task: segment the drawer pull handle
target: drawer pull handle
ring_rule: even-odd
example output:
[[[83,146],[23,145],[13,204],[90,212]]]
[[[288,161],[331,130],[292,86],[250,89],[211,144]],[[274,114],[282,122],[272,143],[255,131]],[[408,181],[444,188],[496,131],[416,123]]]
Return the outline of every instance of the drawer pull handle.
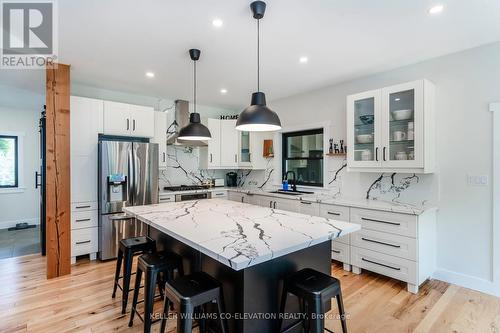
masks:
[[[219,196],[221,196],[225,194],[223,193],[217,193],[214,195]]]
[[[386,221],[374,219],[366,218],[362,217],[361,219],[365,221],[367,221],[381,223],[393,225],[400,226],[401,224],[399,223]]]
[[[248,196],[253,196],[254,194],[255,193],[251,193],[249,192],[245,194]]]
[[[166,198],[160,198],[160,201],[169,201],[173,198],[168,197]]]
[[[332,249],[332,252],[339,254],[342,253],[340,251]]]
[[[88,241],[84,241],[76,242],[76,245],[79,245],[89,243],[92,241],[90,240],[86,240]]]
[[[363,258],[361,258],[362,260],[363,261],[371,263],[378,265],[395,270],[400,271],[401,269],[402,268],[395,267],[388,265],[387,265],[373,261]]]
[[[89,205],[85,205],[87,206],[76,206],[76,209],[91,208],[91,206]]]
[[[76,219],[75,222],[80,222],[91,221],[91,219],[89,218],[85,218],[87,219]]]
[[[327,214],[338,216],[342,215],[341,214],[341,213],[336,212],[332,212],[328,211]]]
[[[309,204],[307,205],[313,204],[311,202],[307,202],[301,201],[302,204]]]
[[[396,248],[401,248],[401,246],[399,245],[392,244],[378,241],[362,237],[361,239],[365,241],[371,242],[384,245],[390,246]]]

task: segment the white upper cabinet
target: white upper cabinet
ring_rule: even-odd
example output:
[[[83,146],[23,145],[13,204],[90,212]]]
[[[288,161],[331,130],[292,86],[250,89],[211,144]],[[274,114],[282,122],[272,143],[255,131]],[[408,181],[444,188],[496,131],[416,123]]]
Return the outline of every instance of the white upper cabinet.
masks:
[[[159,146],[159,168],[167,168],[167,146],[166,142],[167,138],[166,134],[167,128],[167,112],[154,112],[154,136],[151,140],[152,143],[157,143]]]
[[[70,145],[71,167],[71,202],[97,202],[97,175],[98,153],[98,136],[103,130],[103,101],[99,100],[74,96],[70,97]]]
[[[154,137],[155,123],[154,108],[150,107],[134,105],[130,105],[131,132],[131,136],[144,137]]]
[[[140,106],[128,104],[109,101],[104,101],[104,134],[111,135],[116,135],[142,137],[154,137],[154,109],[151,107]]]
[[[239,160],[238,161],[239,143],[239,131],[235,130],[236,120],[221,120],[220,130],[221,137],[221,141],[220,152],[221,150],[220,159],[221,167],[232,168],[237,168]]]
[[[350,171],[385,172],[429,173],[434,172],[435,164],[434,87],[430,81],[424,80],[420,80],[348,96],[347,101],[347,123],[348,167]]]
[[[208,128],[211,134],[212,139],[208,141],[208,157],[207,155],[208,160],[207,162],[208,168],[220,167],[221,163],[221,121],[216,119],[212,119],[208,118]]]
[[[71,154],[78,155],[91,155],[97,150],[98,138],[98,134],[103,132],[103,101],[95,99],[74,96],[70,96],[70,110],[71,114],[70,119],[70,148]]]

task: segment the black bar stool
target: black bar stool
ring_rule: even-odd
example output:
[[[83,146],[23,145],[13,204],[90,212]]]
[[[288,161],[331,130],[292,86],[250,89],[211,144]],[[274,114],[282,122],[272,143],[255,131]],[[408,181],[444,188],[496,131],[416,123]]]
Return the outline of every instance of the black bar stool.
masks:
[[[178,308],[177,321],[177,333],[191,333],[193,326],[193,316],[196,307],[202,308],[206,304],[216,301],[217,305],[218,315],[220,322],[220,332],[225,333],[227,332],[225,320],[221,316],[224,311],[224,304],[221,284],[215,279],[209,275],[203,272],[195,272],[195,273],[175,279],[166,283],[165,288],[165,295],[164,312],[161,325],[160,332],[164,333],[166,328],[168,314],[169,301],[174,303],[177,310]],[[205,325],[202,321],[200,324],[200,332],[205,331]]]
[[[125,315],[128,301],[128,296],[130,289],[130,283],[132,272],[133,257],[148,252],[156,252],[156,242],[152,239],[146,236],[141,236],[139,237],[135,237],[123,239],[119,242],[119,246],[117,259],[112,298],[115,298],[117,287],[119,287],[122,291],[122,313]],[[124,260],[122,276],[120,278],[120,271]],[[119,279],[123,279],[123,284],[119,285]]]
[[[278,331],[282,333],[291,331],[301,323],[305,329],[305,332],[318,333],[323,333],[324,330],[334,333],[324,327],[324,313],[323,304],[335,297],[337,300],[343,333],[347,333],[347,328],[343,303],[340,284],[339,280],[326,274],[316,271],[312,269],[306,268],[295,273],[285,279],[281,301],[280,314],[284,314],[288,292],[298,297],[301,304],[301,308],[307,315],[308,320],[304,319],[299,320],[281,331],[282,321],[281,315],[279,321]]]
[[[144,332],[149,333],[151,330],[151,325],[159,320],[153,320],[152,316],[153,314],[154,299],[157,297],[163,297],[164,283],[173,279],[175,270],[179,276],[183,275],[182,257],[174,253],[165,251],[163,252],[150,253],[140,256],[138,260],[132,307],[129,324],[129,327],[133,326],[133,319],[136,312],[138,316],[144,323]],[[142,275],[145,272],[144,295],[144,300],[138,301],[138,297]],[[137,304],[144,302],[144,313],[143,318],[137,310]],[[156,284],[160,291],[160,295],[155,295]]]

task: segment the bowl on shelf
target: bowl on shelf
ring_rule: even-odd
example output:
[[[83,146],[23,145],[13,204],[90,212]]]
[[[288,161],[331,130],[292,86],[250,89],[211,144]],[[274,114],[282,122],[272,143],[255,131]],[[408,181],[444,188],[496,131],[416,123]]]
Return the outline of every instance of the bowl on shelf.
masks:
[[[374,139],[374,138],[373,134],[360,134],[356,136],[357,143],[363,144],[368,143],[373,143]]]
[[[391,112],[393,119],[394,120],[398,121],[399,120],[407,120],[412,119],[413,115],[413,110],[411,109],[403,109],[401,110],[395,110],[391,111]]]
[[[362,115],[358,117],[364,125],[369,125],[374,123],[374,115]]]

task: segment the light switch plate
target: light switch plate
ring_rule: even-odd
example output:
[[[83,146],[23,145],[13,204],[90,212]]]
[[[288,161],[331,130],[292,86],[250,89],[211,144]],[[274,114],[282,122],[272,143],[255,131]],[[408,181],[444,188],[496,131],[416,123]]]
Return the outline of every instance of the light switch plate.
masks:
[[[467,175],[467,181],[469,186],[487,186],[488,184],[488,176],[486,175]]]

